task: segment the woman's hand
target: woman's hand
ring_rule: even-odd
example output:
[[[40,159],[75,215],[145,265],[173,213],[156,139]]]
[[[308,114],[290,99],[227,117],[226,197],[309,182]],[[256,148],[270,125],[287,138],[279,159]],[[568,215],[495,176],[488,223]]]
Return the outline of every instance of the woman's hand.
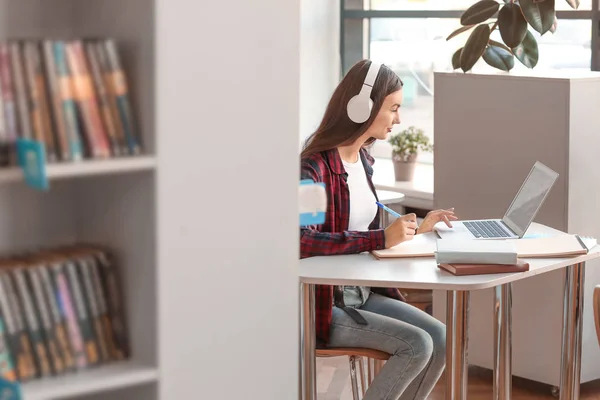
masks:
[[[413,239],[417,226],[415,213],[411,213],[402,216],[393,221],[385,230],[385,247],[390,248],[402,242]]]
[[[459,219],[454,215],[454,208],[430,211],[426,216],[421,224],[418,228],[418,233],[424,233],[432,231],[435,224],[442,221],[450,228],[452,228],[452,225],[450,221]]]

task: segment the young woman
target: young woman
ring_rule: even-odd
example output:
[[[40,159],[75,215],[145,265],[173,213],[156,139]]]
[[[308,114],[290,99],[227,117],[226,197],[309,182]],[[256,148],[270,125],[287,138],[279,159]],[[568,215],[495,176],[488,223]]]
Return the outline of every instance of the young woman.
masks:
[[[400,123],[400,110],[402,102],[402,83],[398,76],[386,66],[363,60],[352,67],[334,91],[318,129],[309,137],[301,155],[301,178],[325,183],[328,199],[325,224],[301,228],[301,258],[319,255],[350,254],[391,247],[413,238],[415,234],[429,232],[437,222],[444,221],[449,227],[455,218],[453,210],[436,210],[429,213],[417,229],[415,214],[403,215],[383,230],[379,225],[381,210],[376,206],[377,196],[371,179],[373,159],[365,149],[376,140],[386,140],[393,126]],[[445,326],[426,313],[404,302],[398,289],[389,289],[362,287],[316,286],[316,336],[320,346],[372,348],[392,354],[365,395],[364,400],[426,399],[438,380],[445,366]],[[371,94],[352,100],[364,88]],[[365,108],[369,98],[373,101],[371,110]]]

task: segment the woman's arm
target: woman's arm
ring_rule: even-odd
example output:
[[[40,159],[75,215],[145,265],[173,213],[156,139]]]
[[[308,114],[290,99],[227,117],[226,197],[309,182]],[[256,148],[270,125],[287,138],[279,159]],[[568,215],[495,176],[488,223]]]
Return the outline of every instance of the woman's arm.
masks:
[[[379,249],[385,248],[385,238],[383,229],[364,232],[348,231],[337,233],[321,232],[315,227],[307,227],[301,229],[300,238],[300,252],[301,258],[323,255],[352,254]]]
[[[313,225],[301,228],[300,237],[300,254],[301,258],[324,255],[350,254],[354,254],[372,250],[385,248],[385,235],[383,229],[364,231],[324,232],[320,232],[320,226]],[[309,179],[315,182],[320,182],[319,175],[310,163],[301,163],[301,179]]]

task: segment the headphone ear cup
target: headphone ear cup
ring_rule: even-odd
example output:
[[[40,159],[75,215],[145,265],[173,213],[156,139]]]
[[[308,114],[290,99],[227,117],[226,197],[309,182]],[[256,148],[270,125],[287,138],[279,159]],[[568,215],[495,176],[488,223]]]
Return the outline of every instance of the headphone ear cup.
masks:
[[[370,97],[359,94],[350,99],[347,105],[347,112],[348,116],[353,122],[358,123],[363,123],[369,119],[373,105],[373,103]]]

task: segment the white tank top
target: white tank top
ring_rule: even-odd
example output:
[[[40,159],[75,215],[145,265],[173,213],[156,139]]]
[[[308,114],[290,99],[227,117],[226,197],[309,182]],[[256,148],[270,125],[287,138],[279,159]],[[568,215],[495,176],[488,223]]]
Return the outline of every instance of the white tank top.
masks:
[[[350,206],[349,231],[368,231],[371,223],[374,219],[377,213],[376,197],[369,186],[365,169],[359,156],[357,163],[349,163],[342,160],[345,169],[348,175],[347,180],[349,190]],[[346,306],[358,307],[364,304],[368,298],[370,293],[369,287],[344,286],[344,302]]]
[[[348,175],[347,181],[350,195],[350,214],[348,231],[367,231],[369,226],[376,216],[377,210],[376,199],[368,183],[366,172],[359,156],[357,163],[350,163],[343,161],[344,167]]]

